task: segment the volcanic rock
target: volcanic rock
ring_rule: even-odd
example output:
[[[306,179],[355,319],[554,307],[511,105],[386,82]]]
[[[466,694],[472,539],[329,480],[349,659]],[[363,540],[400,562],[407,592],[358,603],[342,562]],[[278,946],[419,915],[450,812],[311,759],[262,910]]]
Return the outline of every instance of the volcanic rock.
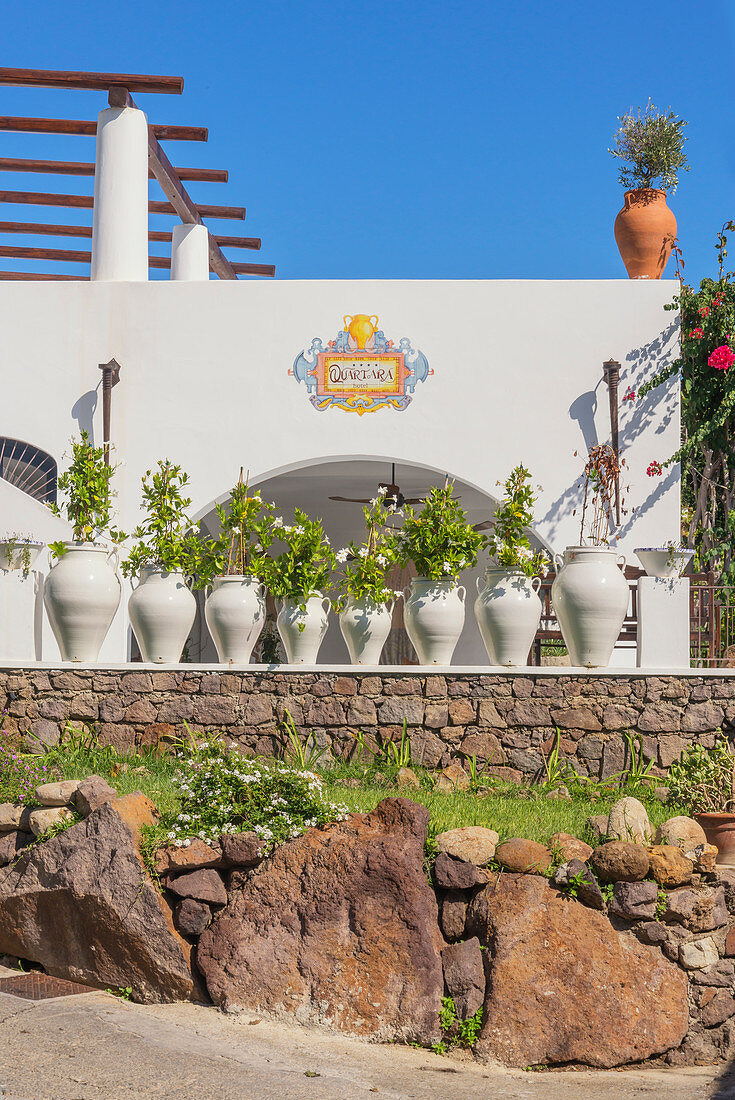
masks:
[[[174,924],[180,933],[195,937],[200,935],[211,922],[212,912],[208,905],[190,898],[184,898],[177,906],[174,912]]]
[[[512,838],[497,847],[495,857],[498,863],[508,871],[519,873],[537,873],[547,870],[552,864],[551,854],[545,846],[537,842],[520,838]]]
[[[50,806],[30,811],[29,822],[31,831],[36,837],[45,832],[54,825],[68,821],[70,822],[74,820],[74,815],[66,806]]]
[[[76,791],[80,784],[80,780],[63,780],[63,781],[44,783],[35,788],[34,798],[41,806],[50,807],[66,806],[72,802]]]
[[[723,887],[684,888],[671,891],[667,896],[667,902],[663,917],[665,921],[677,922],[693,932],[707,932],[723,926],[727,923],[728,917]]]
[[[687,852],[699,845],[706,843],[706,836],[701,826],[692,818],[685,816],[677,816],[665,821],[656,831],[656,844],[671,845],[679,848]]]
[[[34,838],[32,834],[22,831],[17,831],[10,833],[0,834],[0,867],[5,866],[15,860],[23,849],[33,842]]]
[[[473,1015],[483,1006],[485,994],[485,978],[482,955],[479,940],[474,937],[463,942],[446,945],[442,952],[442,959],[445,987],[449,996],[453,998],[458,1017],[463,1020]]]
[[[438,1015],[443,991],[441,956],[442,943],[435,896],[423,872],[423,851],[430,811],[403,798],[384,799],[371,814],[355,814],[326,828],[314,829],[280,847],[250,874],[246,889],[236,892],[198,941],[197,960],[214,1003],[232,1010],[238,1007],[293,1015],[301,1021],[319,1021],[342,1031],[369,1036],[374,1040],[405,1040],[431,1044],[440,1038]]]
[[[439,852],[444,852],[459,859],[481,866],[488,864],[494,857],[499,838],[499,834],[494,830],[479,826],[467,826],[446,831],[437,835],[435,839],[436,847]]]
[[[79,784],[74,794],[74,802],[77,809],[83,816],[87,816],[105,802],[113,801],[117,796],[115,789],[110,786],[104,778],[98,775],[90,775]]]
[[[613,889],[613,899],[609,907],[610,913],[628,920],[651,920],[655,917],[658,891],[656,883],[647,881],[635,882],[617,881]]]
[[[641,844],[648,844],[652,836],[652,831],[647,811],[640,801],[630,796],[624,796],[615,802],[610,811],[608,819],[607,830],[608,837],[622,841],[630,841]]]
[[[663,844],[649,848],[650,868],[650,874],[662,887],[671,888],[681,886],[691,882],[693,873],[693,862],[685,856],[680,848],[667,844]]]
[[[224,834],[220,837],[220,841],[225,865],[229,867],[241,867],[248,868],[256,866],[260,863],[263,857],[264,843],[257,833],[249,831],[235,834]]]
[[[451,890],[467,890],[487,882],[489,877],[487,872],[479,868],[475,864],[462,860],[456,859],[444,852],[440,852],[437,856],[434,865],[434,878],[436,885],[442,889]]]
[[[155,870],[160,875],[223,866],[223,854],[221,849],[210,845],[200,839],[194,838],[188,846],[171,846],[161,849],[157,852],[155,860]]]
[[[578,1062],[601,1068],[642,1060],[679,1046],[688,1029],[687,978],[656,949],[644,946],[630,934],[616,932],[604,915],[570,903],[539,876],[506,875],[494,880],[474,897],[468,909],[467,933],[476,935],[492,955],[483,1027],[475,1052],[513,1066]]]
[[[166,882],[168,889],[181,898],[190,898],[203,902],[224,906],[227,902],[227,892],[221,876],[213,869],[200,869],[168,878]]]
[[[639,881],[645,878],[649,870],[650,864],[648,853],[642,845],[620,841],[610,841],[595,849],[588,862],[599,880],[605,883],[620,881]]]
[[[549,847],[552,852],[557,852],[564,862],[575,859],[585,862],[589,857],[593,850],[592,846],[568,833],[561,832],[550,836]]]
[[[132,986],[134,999],[147,1003],[186,999],[192,995],[194,987],[188,961],[189,949],[173,930],[170,912],[148,879],[130,828],[116,809],[117,803],[104,803],[87,818],[41,844],[33,846],[12,865],[0,870],[0,953],[36,961],[51,975],[103,988]]]
[[[572,859],[557,868],[550,880],[554,885],[563,889],[573,888],[570,892],[581,902],[593,909],[604,910],[605,906],[603,895],[591,870],[585,863],[578,859]]]

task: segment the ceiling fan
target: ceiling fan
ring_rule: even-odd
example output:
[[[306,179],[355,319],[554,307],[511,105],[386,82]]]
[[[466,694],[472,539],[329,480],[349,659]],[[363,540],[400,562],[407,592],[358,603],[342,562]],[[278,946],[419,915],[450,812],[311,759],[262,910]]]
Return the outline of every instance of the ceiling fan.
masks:
[[[414,504],[421,503],[425,500],[425,496],[412,498],[405,498],[395,481],[395,463],[391,463],[391,483],[379,483],[378,488],[385,490],[384,499],[386,506],[400,509],[406,504]],[[357,503],[365,505],[370,503],[369,498],[349,498],[342,496],[331,496],[327,499],[340,502]]]

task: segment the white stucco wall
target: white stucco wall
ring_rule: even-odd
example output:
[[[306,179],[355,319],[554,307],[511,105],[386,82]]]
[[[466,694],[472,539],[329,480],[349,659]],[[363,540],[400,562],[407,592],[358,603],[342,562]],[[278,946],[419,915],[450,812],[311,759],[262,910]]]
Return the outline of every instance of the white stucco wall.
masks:
[[[522,460],[542,486],[537,534],[555,550],[578,540],[577,483],[588,444],[609,439],[608,403],[601,362],[612,357],[622,363],[620,397],[678,353],[676,315],[662,310],[676,292],[676,282],[576,281],[336,281],[89,283],[7,283],[0,285],[0,322],[2,326],[0,434],[24,439],[51,453],[60,463],[71,436],[86,427],[101,442],[101,364],[114,356],[122,365],[121,382],[114,390],[112,436],[123,465],[117,476],[121,526],[130,530],[138,518],[140,476],[162,456],[181,464],[191,475],[192,512],[202,517],[236,480],[241,465],[250,469],[252,482],[314,462],[346,457],[379,458],[449,473],[491,497],[512,466]],[[405,336],[427,356],[433,375],[416,386],[413,403],[405,411],[381,410],[361,416],[333,408],[319,413],[309,402],[305,387],[288,374],[296,355],[318,335],[325,343],[336,336],[345,313],[378,314],[381,329],[396,342]],[[655,395],[620,410],[621,443],[627,464],[628,510],[618,541],[623,552],[679,536],[679,472],[673,467],[654,480],[644,473],[651,458],[666,459],[677,447],[679,432],[677,380]],[[349,484],[330,482],[325,492],[351,495]],[[121,646],[122,621],[110,645]],[[8,514],[2,524],[12,529],[16,521]]]

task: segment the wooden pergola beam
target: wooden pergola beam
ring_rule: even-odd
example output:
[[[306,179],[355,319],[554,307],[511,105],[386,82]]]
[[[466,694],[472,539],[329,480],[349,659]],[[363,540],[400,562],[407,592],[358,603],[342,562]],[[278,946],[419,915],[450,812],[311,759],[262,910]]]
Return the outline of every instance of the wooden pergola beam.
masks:
[[[0,281],[89,281],[89,277],[81,275],[53,274],[30,272],[14,272],[0,271]]]
[[[0,233],[17,234],[61,236],[91,238],[92,234],[91,226],[72,224],[65,225],[61,224],[35,223],[0,221]],[[221,246],[258,250],[261,246],[261,238],[234,237],[214,235],[214,240]],[[163,243],[172,241],[172,232],[150,230],[148,234],[148,240]]]
[[[0,203],[39,205],[84,209],[93,209],[94,201],[93,196],[56,193],[9,191],[0,191]],[[245,208],[214,205],[192,205],[200,216],[206,216],[224,219],[244,219],[246,214]],[[149,213],[181,215],[173,203],[151,200],[148,204]]]
[[[0,85],[56,88],[106,90],[116,85],[125,87],[132,92],[147,92],[163,94],[182,94],[184,85],[183,77],[140,74],[132,74],[45,70],[18,68],[0,68]]]
[[[11,132],[42,133],[90,136],[95,136],[97,131],[97,120],[50,119],[9,116],[0,116],[0,131]],[[161,124],[148,124],[159,140],[185,140],[206,142],[208,138],[208,130],[204,127],[185,126]]]
[[[0,162],[0,171],[38,173],[56,175],[83,176],[93,177],[95,173],[95,162],[59,161],[1,157]],[[175,170],[181,180],[203,182],[228,183],[228,170],[178,167]],[[155,178],[151,170],[148,178]]]
[[[220,246],[247,249],[251,249],[260,250],[262,242],[260,238],[215,235],[215,240]]]
[[[157,139],[154,128],[149,125],[148,132],[148,155],[149,169],[153,172],[172,208],[184,224],[204,224],[200,211],[191,199]],[[208,232],[210,270],[214,271],[220,279],[236,280],[237,274],[212,234]]]

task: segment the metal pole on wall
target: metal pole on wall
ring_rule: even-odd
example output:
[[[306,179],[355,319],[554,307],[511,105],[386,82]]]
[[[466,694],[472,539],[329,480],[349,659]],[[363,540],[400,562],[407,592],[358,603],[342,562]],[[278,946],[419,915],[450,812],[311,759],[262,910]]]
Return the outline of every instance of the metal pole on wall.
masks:
[[[608,388],[612,448],[618,461],[620,456],[619,447],[618,402],[618,389],[620,374],[620,363],[612,359],[603,363],[603,378]],[[617,474],[615,489],[616,521],[619,526],[621,521],[620,506],[620,495],[619,474]]]
[[[103,429],[103,442],[105,454],[105,464],[110,465],[111,419],[111,390],[119,381],[121,365],[113,358],[108,363],[99,365],[99,369],[103,372],[102,387]]]

